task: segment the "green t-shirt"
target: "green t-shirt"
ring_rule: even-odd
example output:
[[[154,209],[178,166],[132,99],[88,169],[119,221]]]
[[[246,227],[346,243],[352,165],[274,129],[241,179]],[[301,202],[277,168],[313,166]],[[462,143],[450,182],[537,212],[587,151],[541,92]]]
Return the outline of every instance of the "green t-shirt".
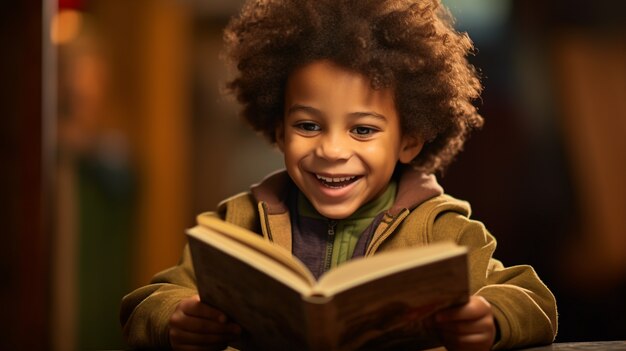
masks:
[[[383,212],[390,208],[395,201],[396,195],[397,185],[395,181],[391,181],[384,192],[377,198],[369,202],[360,208],[349,217],[336,222],[331,262],[331,268],[348,261],[352,257],[357,243],[361,235],[379,213]],[[305,196],[298,196],[298,210],[300,215],[306,217],[328,220],[319,214]]]

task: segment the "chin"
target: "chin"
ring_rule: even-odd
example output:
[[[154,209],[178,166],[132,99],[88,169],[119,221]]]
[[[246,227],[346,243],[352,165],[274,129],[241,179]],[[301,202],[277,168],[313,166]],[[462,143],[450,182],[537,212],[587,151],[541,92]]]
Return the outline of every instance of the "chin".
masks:
[[[356,211],[356,209],[352,210],[353,209],[343,208],[331,208],[333,207],[320,208],[316,207],[316,210],[323,216],[327,218],[337,220],[341,220],[347,218],[351,215]]]

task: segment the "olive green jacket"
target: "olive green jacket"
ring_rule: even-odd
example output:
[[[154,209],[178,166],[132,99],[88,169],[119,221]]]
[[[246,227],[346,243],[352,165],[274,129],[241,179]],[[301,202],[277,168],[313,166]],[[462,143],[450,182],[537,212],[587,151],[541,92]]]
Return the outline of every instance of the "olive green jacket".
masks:
[[[395,206],[387,212],[375,231],[366,251],[366,257],[379,252],[417,245],[427,245],[435,241],[451,240],[469,249],[470,292],[483,297],[491,304],[499,330],[499,338],[494,348],[501,349],[551,343],[557,332],[557,314],[554,296],[538,277],[532,267],[523,265],[505,268],[501,262],[492,257],[497,243],[480,222],[470,219],[470,207],[468,203],[454,198],[436,191],[433,197],[428,198],[414,208]],[[169,347],[168,332],[168,320],[180,300],[197,293],[194,274],[188,247],[186,247],[179,265],[157,274],[149,285],[140,288],[124,297],[121,308],[121,320],[127,342],[134,347]],[[253,188],[252,192],[239,194],[222,202],[216,212],[204,214],[218,216],[228,221],[262,234],[267,239],[291,251],[291,228],[288,209],[284,205],[282,190],[287,177],[283,174],[275,174],[264,181],[266,186]],[[403,192],[403,184],[401,180],[398,198]],[[407,203],[400,198],[396,200],[396,204]]]

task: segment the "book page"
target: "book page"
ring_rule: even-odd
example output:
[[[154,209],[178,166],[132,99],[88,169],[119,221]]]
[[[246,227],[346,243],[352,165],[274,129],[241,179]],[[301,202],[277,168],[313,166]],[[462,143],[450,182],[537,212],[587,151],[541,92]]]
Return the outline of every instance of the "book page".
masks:
[[[257,234],[246,229],[232,224],[215,217],[199,215],[197,218],[199,225],[214,230],[231,239],[276,261],[292,271],[306,281],[312,286],[316,283],[316,280],[306,266],[302,263],[288,251],[263,239]]]
[[[249,278],[245,275],[259,275],[259,273],[278,281],[304,295],[310,294],[312,286],[315,282],[314,277],[312,281],[308,280],[306,275],[301,274],[298,270],[293,270],[290,265],[285,265],[282,261],[274,259],[275,257],[259,251],[253,246],[244,245],[228,236],[212,230],[212,229],[200,226],[196,226],[187,230],[187,235],[192,238],[196,238],[196,242],[190,242],[192,249],[200,244],[209,246],[220,251],[225,254],[222,262],[218,262],[221,267],[234,264],[234,261],[239,261],[246,264],[251,268],[246,272],[241,272],[241,278]],[[194,258],[194,268],[197,274],[201,268],[195,265],[203,266],[203,262],[202,258]],[[263,239],[255,238],[256,239],[263,242]],[[272,247],[273,250],[279,247]],[[257,271],[257,274],[251,271]]]
[[[435,261],[443,260],[448,258],[465,254],[467,249],[452,242],[440,242],[431,244],[427,246],[422,246],[385,252],[366,258],[358,258],[347,262],[322,275],[314,289],[315,293],[326,296],[331,296],[337,293],[396,272],[404,270],[417,266],[422,266]]]

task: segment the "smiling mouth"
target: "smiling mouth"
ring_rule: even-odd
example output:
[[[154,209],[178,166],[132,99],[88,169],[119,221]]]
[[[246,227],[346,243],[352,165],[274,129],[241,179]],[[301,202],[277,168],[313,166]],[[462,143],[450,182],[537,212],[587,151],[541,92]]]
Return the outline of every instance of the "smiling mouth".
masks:
[[[360,178],[361,176],[334,177],[327,177],[316,174],[314,175],[320,183],[326,187],[334,189],[337,189],[345,187],[351,184]]]

